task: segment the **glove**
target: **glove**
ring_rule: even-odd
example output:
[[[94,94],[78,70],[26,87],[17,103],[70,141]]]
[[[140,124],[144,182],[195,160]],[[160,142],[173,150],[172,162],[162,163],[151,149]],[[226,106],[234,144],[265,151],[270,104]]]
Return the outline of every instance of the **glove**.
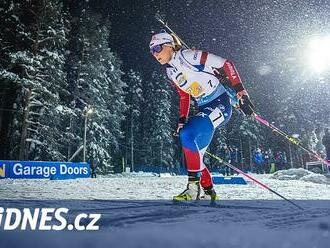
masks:
[[[214,67],[213,72],[215,76],[220,82],[220,83],[230,86],[230,83],[229,78],[226,74],[224,69],[223,67],[221,68],[215,68]]]
[[[239,100],[239,108],[243,113],[244,115],[248,116],[252,116],[254,114],[254,110],[255,108],[250,99],[246,91],[244,90],[241,91],[237,93],[237,97]]]
[[[178,135],[181,128],[183,128],[185,124],[186,124],[188,120],[187,117],[183,116],[182,116],[179,118],[178,125],[176,132],[176,135]]]

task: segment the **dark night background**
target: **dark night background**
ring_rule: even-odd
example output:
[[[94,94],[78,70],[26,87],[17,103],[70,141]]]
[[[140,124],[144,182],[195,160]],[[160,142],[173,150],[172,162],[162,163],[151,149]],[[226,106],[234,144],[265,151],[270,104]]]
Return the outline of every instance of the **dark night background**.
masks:
[[[177,120],[177,97],[164,78],[164,68],[157,63],[150,54],[148,45],[152,34],[164,28],[154,17],[157,12],[163,15],[172,29],[190,46],[233,60],[259,114],[290,134],[299,134],[304,144],[321,152],[325,150],[320,142],[325,128],[330,126],[329,98],[330,94],[329,74],[330,56],[330,41],[322,48],[327,58],[323,64],[325,69],[319,72],[320,54],[311,61],[309,43],[311,39],[330,37],[330,6],[327,0],[297,1],[290,0],[236,1],[189,1],[159,0],[143,1],[98,0],[80,1],[76,0],[52,1],[37,0],[29,1],[4,0],[1,9],[1,40],[0,105],[0,135],[4,145],[0,150],[0,157],[4,159],[17,159],[19,152],[22,159],[66,160],[82,142],[83,121],[80,117],[85,104],[94,106],[98,111],[90,123],[88,135],[93,152],[88,153],[88,158],[97,157],[99,161],[107,161],[120,169],[122,156],[129,164],[132,149],[136,152],[135,163],[163,164],[156,159],[159,149],[166,149],[162,158],[167,167],[179,163],[178,145],[171,135]],[[216,133],[215,142],[210,148],[216,152],[221,143],[235,143],[238,139],[243,145],[243,156],[250,156],[249,151],[258,147],[289,150],[287,143],[259,125],[235,114],[227,128]],[[29,105],[28,93],[30,89],[40,91],[40,101],[54,107],[47,110],[55,120],[48,118],[46,113],[33,118],[35,122],[43,124],[31,130],[24,123],[28,120],[25,107]],[[57,72],[48,83],[49,92],[36,78],[26,77],[35,73],[34,62],[46,61],[44,71]],[[53,31],[60,33],[56,28],[58,19],[63,17],[64,39],[38,47],[38,37],[51,35]],[[53,150],[43,154],[43,150],[31,145],[25,145],[25,136],[47,148],[51,142]],[[52,61],[50,57],[37,57],[48,51],[63,55],[59,61]],[[37,136],[49,130],[56,130],[53,138]],[[43,14],[43,6],[50,8],[49,14]],[[23,50],[28,56],[17,59]],[[39,114],[45,112],[40,108],[33,111]],[[294,156],[298,162],[299,153],[296,149]],[[51,33],[46,27],[52,27]],[[102,74],[104,68],[110,68]],[[66,111],[58,111],[66,107]]]
[[[148,51],[148,44],[150,40],[151,33],[159,31],[162,27],[154,18],[155,13],[159,11],[163,14],[171,27],[188,45],[211,52],[234,61],[250,93],[254,97],[260,112],[270,118],[272,113],[263,112],[264,103],[281,104],[281,98],[287,97],[283,92],[295,91],[306,95],[306,90],[303,85],[313,84],[313,88],[324,82],[329,83],[329,75],[318,75],[303,65],[304,53],[308,39],[314,35],[330,33],[330,6],[328,1],[292,1],[288,0],[280,1],[265,0],[261,1],[176,1],[170,0],[168,1],[112,1],[101,4],[102,8],[109,11],[113,32],[110,38],[110,45],[123,61],[125,68],[133,68],[139,70],[147,79],[153,70],[160,70],[160,66],[153,60]],[[264,68],[268,73],[261,75],[257,72]],[[311,91],[307,93],[314,95],[320,93]]]
[[[324,130],[330,127],[330,0],[207,0],[0,0],[0,160],[62,161],[85,162],[85,158],[79,150],[86,142],[86,160],[99,178],[76,180],[1,180],[0,194],[0,228],[8,214],[8,208],[52,209],[67,207],[71,210],[67,219],[71,221],[81,213],[102,213],[99,232],[43,232],[22,231],[6,232],[0,229],[1,247],[34,246],[62,247],[66,245],[86,247],[168,247],[237,247],[329,247],[329,180],[320,168],[314,167],[319,174],[307,171],[306,162],[313,160],[306,152],[288,142],[254,120],[247,118],[235,111],[226,127],[216,130],[208,151],[226,160],[243,171],[274,174],[257,175],[261,189],[251,181],[246,185],[219,185],[220,202],[213,206],[204,200],[199,204],[174,204],[169,200],[185,183],[183,178],[171,175],[186,175],[180,144],[173,134],[177,127],[178,117],[178,97],[175,90],[166,80],[164,67],[159,65],[150,54],[148,45],[152,34],[163,28],[154,16],[158,12],[164,16],[170,26],[188,45],[233,60],[256,108],[257,113],[290,135],[296,135],[306,147],[325,157]],[[222,163],[206,156],[204,162],[212,173],[232,174]],[[258,166],[255,160],[259,148],[265,156],[264,167]],[[0,179],[8,177],[9,167],[2,161]],[[288,200],[302,206],[304,210],[291,207]],[[319,42],[317,47],[310,48],[311,39]],[[287,201],[278,201],[279,191]],[[25,211],[25,220],[32,221]],[[152,173],[121,173],[129,171]],[[196,110],[192,105],[190,114]]]
[[[100,6],[109,13],[113,31],[110,37],[110,45],[120,56],[125,62],[125,66],[129,68],[137,68],[146,73],[154,64],[148,52],[148,44],[150,40],[151,33],[159,31],[162,27],[154,18],[155,13],[159,11],[164,14],[169,24],[189,45],[215,53],[235,61],[246,81],[250,80],[255,73],[256,68],[263,65],[269,65],[273,68],[275,76],[283,70],[285,74],[290,74],[286,60],[293,58],[299,62],[302,48],[307,38],[311,35],[329,32],[329,6],[327,1],[257,1],[205,1],[169,1],[110,1],[106,1]],[[273,81],[281,81],[275,77]]]
[[[133,68],[139,70],[146,79],[150,78],[151,72],[156,70],[163,73],[160,65],[154,61],[148,51],[148,44],[152,33],[159,31],[162,27],[154,18],[155,13],[159,12],[164,15],[169,25],[187,44],[216,54],[234,61],[249,92],[254,100],[258,112],[282,128],[291,133],[301,133],[300,138],[304,137],[307,142],[315,129],[329,126],[330,119],[329,92],[329,70],[319,74],[306,65],[306,55],[309,40],[316,36],[330,35],[330,6],[328,1],[293,1],[289,0],[277,1],[264,0],[260,1],[172,1],[113,1],[104,5],[105,10],[109,6],[114,11],[110,15],[113,33],[110,37],[110,44],[124,62],[125,68]],[[273,142],[283,144],[276,138]],[[303,116],[308,111],[308,117]]]

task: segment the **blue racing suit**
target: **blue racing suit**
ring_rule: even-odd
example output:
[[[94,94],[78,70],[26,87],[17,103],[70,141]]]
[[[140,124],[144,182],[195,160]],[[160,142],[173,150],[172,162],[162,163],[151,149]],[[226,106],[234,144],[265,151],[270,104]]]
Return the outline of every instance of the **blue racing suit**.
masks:
[[[194,98],[198,105],[199,111],[196,115],[190,118],[179,133],[185,157],[188,172],[201,172],[201,184],[204,188],[212,186],[211,176],[203,161],[204,154],[212,139],[215,129],[219,126],[224,126],[230,119],[232,112],[232,102],[227,89],[224,86],[218,79],[225,78],[230,87],[235,93],[244,90],[240,77],[235,67],[231,61],[200,50],[181,49],[175,53],[169,63],[169,67],[166,68],[168,78],[172,81],[178,92],[180,97],[180,119],[187,118],[189,113],[190,99]]]

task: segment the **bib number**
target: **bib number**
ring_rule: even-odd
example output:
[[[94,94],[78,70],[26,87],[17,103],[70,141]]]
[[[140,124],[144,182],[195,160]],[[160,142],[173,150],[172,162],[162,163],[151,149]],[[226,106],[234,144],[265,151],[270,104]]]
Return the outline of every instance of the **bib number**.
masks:
[[[209,115],[210,120],[211,120],[214,127],[215,128],[221,124],[225,119],[223,114],[219,108],[215,108]]]

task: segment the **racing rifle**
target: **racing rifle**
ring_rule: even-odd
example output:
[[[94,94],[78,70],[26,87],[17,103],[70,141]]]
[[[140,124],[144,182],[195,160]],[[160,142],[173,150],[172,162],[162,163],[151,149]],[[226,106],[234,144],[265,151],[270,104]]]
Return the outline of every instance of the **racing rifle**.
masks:
[[[180,43],[185,47],[188,49],[190,49],[188,45],[171,29],[167,23],[168,22],[165,22],[162,16],[158,13],[156,13],[155,16],[156,19],[166,28],[168,32],[174,36],[174,38],[176,38],[179,43],[180,45]]]

